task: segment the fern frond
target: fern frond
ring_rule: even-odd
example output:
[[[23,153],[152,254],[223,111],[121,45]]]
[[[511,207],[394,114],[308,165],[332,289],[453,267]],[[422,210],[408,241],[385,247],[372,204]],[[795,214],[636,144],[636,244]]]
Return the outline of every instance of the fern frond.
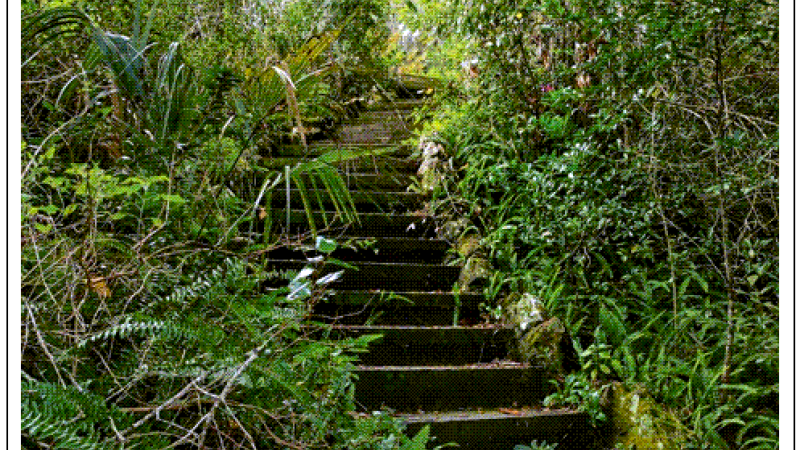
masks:
[[[22,431],[35,440],[45,440],[54,442],[53,448],[64,449],[107,449],[120,447],[114,440],[113,429],[123,429],[133,424],[133,418],[118,408],[107,405],[105,399],[93,393],[46,382],[26,381],[22,383]]]
[[[99,341],[106,341],[112,339],[125,339],[133,336],[156,337],[166,340],[176,340],[180,339],[193,341],[202,340],[202,337],[192,332],[192,330],[180,324],[171,321],[148,319],[136,321],[129,317],[121,323],[110,327],[79,342],[77,348],[81,349],[92,343]]]

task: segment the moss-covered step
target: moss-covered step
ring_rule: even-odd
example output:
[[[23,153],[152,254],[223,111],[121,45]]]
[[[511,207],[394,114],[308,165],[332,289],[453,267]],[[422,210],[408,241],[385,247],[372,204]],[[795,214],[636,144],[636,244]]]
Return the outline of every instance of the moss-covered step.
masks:
[[[347,223],[333,211],[312,211],[311,215],[320,233],[327,236],[339,238],[352,237],[435,237],[438,224],[443,222],[443,219],[419,213],[369,213],[361,212],[357,214],[357,222]],[[286,225],[286,209],[273,209],[273,232],[277,235],[302,233],[309,231],[308,218],[304,210],[291,210],[289,216],[290,226],[288,232]]]
[[[513,329],[508,327],[494,326],[410,326],[406,325],[384,326],[348,326],[336,325],[331,331],[331,336],[338,338],[353,338],[365,335],[382,335],[380,339],[371,343],[368,352],[359,356],[361,365],[414,365],[418,366],[429,365],[460,365],[476,363],[489,363],[493,361],[505,359],[511,352],[515,338]]]
[[[431,435],[436,437],[435,445],[451,442],[459,444],[459,448],[481,450],[511,450],[517,445],[529,445],[534,441],[556,444],[559,450],[586,450],[592,441],[588,414],[567,409],[551,410],[510,407],[485,411],[462,411],[437,413],[401,414],[400,417],[407,425],[406,433],[413,436],[424,426],[430,426]]]
[[[542,401],[548,388],[544,371],[540,368],[514,363],[501,363],[475,364],[458,366],[357,366],[354,372],[357,376],[355,390],[357,402],[369,411],[390,408],[399,412],[453,411],[464,408],[494,408],[512,405],[523,406],[534,406]]]
[[[355,237],[351,238],[340,237],[338,248],[329,255],[337,259],[349,261],[404,262],[430,263],[443,261],[450,247],[449,243],[444,240],[407,237]],[[321,255],[311,246],[301,247],[282,247],[266,253],[267,257],[274,259],[304,259]]]
[[[358,190],[349,192],[357,211],[362,212],[398,212],[419,210],[423,207],[425,198],[422,194],[400,191],[367,191]],[[316,207],[321,207],[327,209],[333,209],[333,204],[327,190],[321,189],[306,189],[306,197],[309,202]],[[299,189],[289,189],[289,203],[293,209],[304,208],[303,197]],[[287,191],[277,190],[272,193],[272,207],[284,209],[287,203]]]
[[[367,262],[348,262],[355,270],[345,269],[340,278],[329,285],[332,289],[341,290],[360,290],[381,289],[395,291],[450,291],[458,278],[460,271],[460,267],[439,264]],[[298,271],[308,266],[314,267],[316,263],[300,260],[268,260],[266,264],[267,270],[282,272],[289,271]],[[322,276],[344,270],[339,265],[329,264],[320,270],[318,276]]]

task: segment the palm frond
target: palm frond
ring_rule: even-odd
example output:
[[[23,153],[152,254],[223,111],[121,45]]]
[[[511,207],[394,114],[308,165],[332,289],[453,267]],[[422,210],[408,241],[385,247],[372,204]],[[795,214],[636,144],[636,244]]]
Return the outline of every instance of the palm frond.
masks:
[[[71,35],[82,36],[86,36],[86,31],[94,28],[91,18],[79,8],[68,6],[61,6],[57,7],[44,9],[34,15],[22,25],[22,43],[39,42],[46,44],[54,40]]]

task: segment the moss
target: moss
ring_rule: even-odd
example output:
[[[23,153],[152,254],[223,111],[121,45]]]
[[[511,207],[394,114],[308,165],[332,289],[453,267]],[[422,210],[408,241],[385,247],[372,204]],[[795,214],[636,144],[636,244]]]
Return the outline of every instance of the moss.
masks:
[[[457,239],[456,248],[457,252],[461,257],[468,258],[476,254],[481,246],[480,242],[480,238],[476,233],[471,233],[461,237]]]
[[[615,443],[631,449],[676,450],[680,449],[687,439],[679,420],[675,415],[658,404],[643,392],[637,390],[629,391],[619,382],[612,384],[611,421],[615,436]]]
[[[534,326],[524,333],[520,341],[520,352],[525,361],[541,366],[556,373],[561,373],[563,356],[561,353],[559,344],[565,332],[565,328],[562,321],[556,317],[552,317]]]
[[[429,192],[434,190],[440,185],[443,180],[443,174],[444,168],[439,156],[442,150],[440,145],[429,141],[423,141],[420,146],[423,154],[422,162],[417,174],[421,176],[421,186],[424,192]]]
[[[469,219],[463,217],[461,218],[449,221],[443,224],[439,231],[439,237],[446,240],[451,241],[456,240],[463,232],[469,225]]]
[[[491,266],[488,260],[484,258],[473,256],[468,259],[464,267],[462,268],[458,283],[461,289],[466,289],[478,282],[484,283],[489,279],[492,273]]]

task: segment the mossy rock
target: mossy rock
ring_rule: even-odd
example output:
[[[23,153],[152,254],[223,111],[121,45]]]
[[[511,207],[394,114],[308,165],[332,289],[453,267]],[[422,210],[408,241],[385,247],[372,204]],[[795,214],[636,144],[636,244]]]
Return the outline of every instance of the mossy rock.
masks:
[[[487,259],[476,256],[468,258],[467,262],[461,271],[458,282],[461,289],[467,290],[477,284],[482,285],[489,281],[492,273],[491,265]]]
[[[449,221],[445,223],[440,227],[439,232],[439,237],[446,240],[451,241],[455,241],[463,232],[469,225],[469,219],[463,217],[453,220]]]
[[[439,163],[438,159],[433,159],[424,162],[418,174],[421,175],[421,185],[423,192],[430,192],[435,190],[440,185],[444,178],[438,167]]]
[[[519,294],[513,293],[507,296],[503,302],[504,308],[507,312],[508,319],[512,323],[522,332],[527,332],[532,328],[550,318],[549,314],[544,307],[540,299],[533,295],[528,293]]]
[[[620,382],[614,382],[611,388],[611,424],[614,430],[616,444],[621,444],[625,448],[664,450],[679,450],[687,440],[684,428],[678,418],[671,412],[665,409],[644,393],[638,390],[629,391]]]
[[[527,362],[544,367],[556,373],[562,373],[562,365],[563,357],[561,350],[560,343],[566,331],[564,324],[559,318],[552,317],[534,326],[524,333],[520,340],[519,347],[520,356]]]
[[[439,157],[440,153],[442,153],[442,149],[440,145],[430,141],[423,141],[420,145],[422,152],[422,162],[418,170],[418,174],[421,178],[421,186],[424,192],[429,192],[435,190],[442,182],[444,178],[444,165]]]
[[[458,238],[456,244],[456,249],[458,253],[461,257],[468,258],[476,254],[480,250],[481,246],[481,240],[479,235],[475,233],[472,233],[465,235]]]

